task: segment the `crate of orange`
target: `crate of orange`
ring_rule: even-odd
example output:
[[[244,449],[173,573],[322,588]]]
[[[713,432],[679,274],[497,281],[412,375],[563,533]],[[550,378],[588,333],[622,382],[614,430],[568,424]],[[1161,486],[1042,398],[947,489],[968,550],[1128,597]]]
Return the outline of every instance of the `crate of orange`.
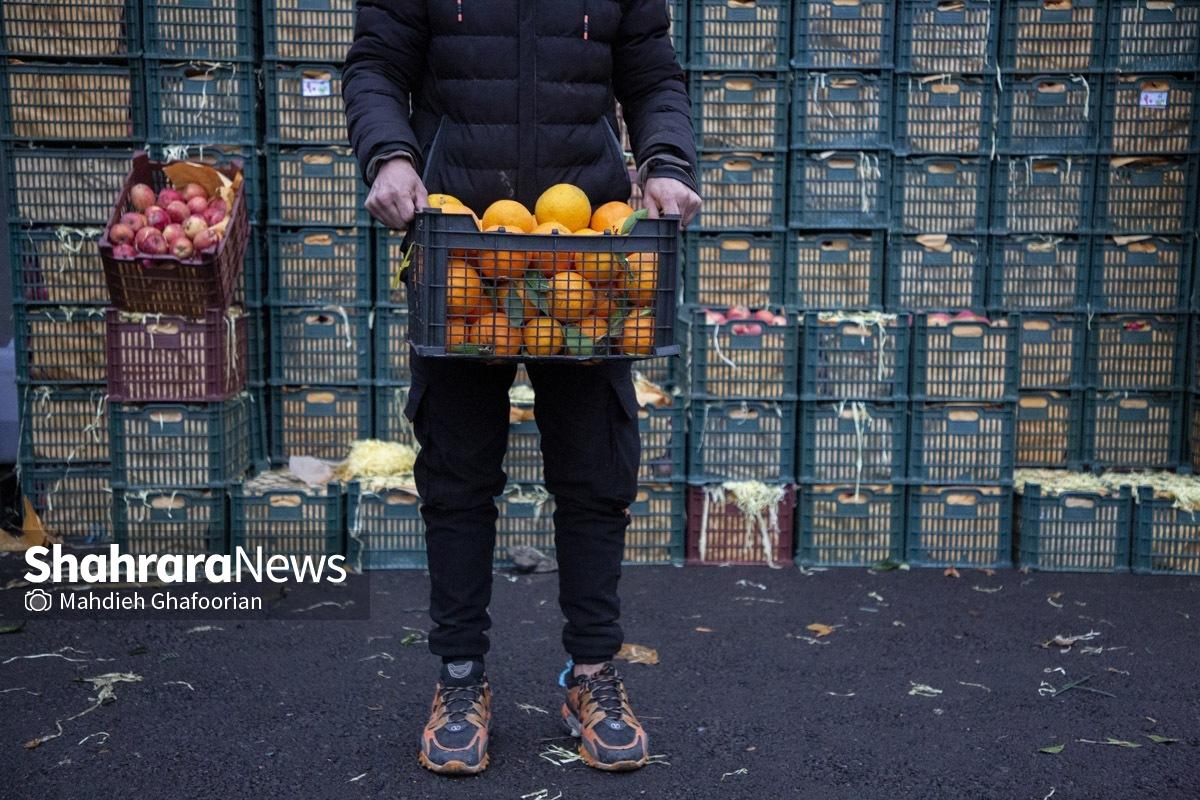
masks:
[[[569,361],[631,360],[677,355],[675,309],[679,247],[677,217],[652,220],[623,203],[607,203],[593,209],[585,194],[575,186],[560,184],[545,191],[532,212],[513,200],[499,200],[486,209],[481,218],[450,196],[432,195],[429,209],[417,213],[405,257],[410,315],[409,341],[422,356],[511,361],[531,359]]]

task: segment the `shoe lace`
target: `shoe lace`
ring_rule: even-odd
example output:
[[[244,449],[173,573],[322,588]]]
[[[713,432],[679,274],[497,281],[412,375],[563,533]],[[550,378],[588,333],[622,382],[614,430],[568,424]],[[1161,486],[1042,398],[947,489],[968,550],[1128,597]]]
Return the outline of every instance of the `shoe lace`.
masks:
[[[624,689],[623,684],[618,674],[610,668],[606,668],[593,675],[584,679],[583,684],[596,708],[610,718],[622,718],[624,714]]]
[[[439,702],[448,721],[456,722],[465,720],[466,716],[475,711],[482,697],[483,689],[482,683],[468,686],[442,686],[439,692]]]

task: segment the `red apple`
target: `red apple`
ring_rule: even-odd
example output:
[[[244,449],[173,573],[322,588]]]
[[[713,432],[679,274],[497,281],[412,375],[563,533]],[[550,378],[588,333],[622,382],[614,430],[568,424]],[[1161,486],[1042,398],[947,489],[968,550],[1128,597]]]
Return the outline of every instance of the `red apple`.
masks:
[[[179,191],[172,187],[166,187],[159,192],[158,198],[158,202],[161,206],[165,207],[172,202],[182,200],[183,198]]]
[[[225,209],[216,207],[214,205],[210,205],[204,213],[204,217],[210,226],[220,223],[226,216]]]
[[[136,232],[147,225],[146,217],[142,213],[134,212],[127,212],[121,216],[120,222],[128,226],[132,231]]]
[[[203,197],[194,197],[187,201],[187,208],[190,214],[199,215],[203,215],[209,206],[207,198]]]
[[[753,319],[770,324],[772,323],[776,315],[768,309],[763,308],[753,312],[752,317]]]
[[[194,248],[192,242],[184,236],[180,236],[171,246],[171,252],[174,257],[181,260],[185,260],[191,258],[194,254]]]
[[[144,241],[153,233],[158,232],[157,229],[150,226],[146,226],[136,231],[133,242],[134,246],[140,249]]]
[[[201,197],[207,199],[208,193],[204,187],[196,183],[188,183],[184,188],[182,194],[183,201],[189,201],[195,197]]]
[[[149,185],[142,183],[138,183],[131,188],[129,198],[131,205],[138,211],[145,211],[150,207],[155,205],[157,201],[155,193]]]
[[[223,216],[228,213],[228,208],[226,202],[223,198],[218,196],[211,199],[208,203],[208,208],[219,208]]]
[[[704,310],[706,325],[723,325],[727,320],[726,316],[719,312],[707,309]]]
[[[926,316],[927,324],[931,326],[942,327],[948,325],[951,320],[950,314],[940,313],[931,313]]]
[[[161,232],[172,220],[168,211],[158,206],[152,206],[146,210],[146,217],[148,225],[157,229]]]
[[[756,336],[762,334],[763,330],[762,326],[757,323],[739,323],[732,326],[731,331],[733,335],[752,335]]]
[[[216,248],[220,240],[220,234],[216,231],[210,228],[206,228],[198,233],[192,240],[195,251],[201,253],[209,251]]]
[[[178,223],[172,223],[163,228],[163,236],[169,245],[173,245],[176,240],[182,237],[186,238],[182,225]]]
[[[152,255],[165,254],[168,249],[167,243],[160,232],[152,228],[150,233],[142,242],[139,249],[144,253]]]
[[[174,201],[167,206],[167,213],[170,218],[169,222],[182,223],[189,215],[189,207],[184,201]]]
[[[741,305],[730,308],[726,313],[727,320],[743,320],[751,318],[751,313],[748,307],[742,305]]]
[[[206,220],[202,216],[192,215],[182,222],[182,228],[183,234],[194,241],[198,234],[207,229],[209,226]]]
[[[124,244],[132,241],[135,232],[129,225],[122,223],[118,223],[111,227],[109,233],[109,239],[112,244],[117,245]]]
[[[783,327],[788,325],[788,318],[784,315],[774,315],[769,324],[773,326],[779,326]]]
[[[120,259],[135,259],[137,251],[131,243],[127,242],[115,246],[113,249],[113,257]]]

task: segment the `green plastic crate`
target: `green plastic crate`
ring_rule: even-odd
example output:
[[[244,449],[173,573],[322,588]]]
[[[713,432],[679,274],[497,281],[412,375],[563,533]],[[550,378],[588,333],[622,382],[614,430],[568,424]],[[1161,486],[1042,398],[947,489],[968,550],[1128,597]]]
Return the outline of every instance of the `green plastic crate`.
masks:
[[[903,0],[900,4],[900,21],[897,27],[897,62],[900,69],[922,74],[967,73],[992,72],[996,64],[1001,6],[988,0],[963,0],[959,2],[946,2],[942,0]]]
[[[1200,510],[1176,509],[1174,499],[1155,497],[1154,491],[1148,487],[1140,487],[1138,501],[1135,512],[1132,562],[1133,572],[1143,574],[1200,575]]]
[[[249,0],[143,0],[143,11],[145,30],[145,53],[156,58],[179,60],[200,60],[213,62],[250,61],[255,58],[255,37],[257,20],[256,5]]]
[[[865,0],[849,3],[838,0],[796,0],[793,10],[791,49],[793,66],[816,69],[837,68],[864,69],[884,69],[892,66],[894,59],[894,36],[896,3],[889,0]]]
[[[686,524],[686,499],[684,485],[677,483],[640,483],[634,501],[629,507],[631,518],[630,524],[626,531],[623,564],[630,565],[682,564],[684,557],[684,543]]]
[[[912,408],[911,431],[908,459],[909,477],[915,482],[934,484],[997,484],[1011,482],[1013,473],[1015,413],[1013,404],[941,403],[915,403]]]
[[[865,318],[854,312],[807,312],[804,321],[801,397],[806,400],[866,400],[887,402],[904,399],[908,396],[911,334],[912,321],[910,315],[900,314]]]
[[[242,393],[222,403],[200,404],[114,404],[111,411],[113,483],[120,486],[223,487],[228,483],[241,479],[250,468],[252,461],[252,401],[248,393]]]
[[[116,143],[120,142],[139,143],[145,142],[147,103],[142,87],[142,68],[140,59],[123,64],[25,63],[0,59],[0,131],[5,139],[66,144],[93,142]],[[109,195],[104,202],[112,202]]]
[[[10,254],[13,282],[13,299],[22,303],[68,306],[108,303],[108,291],[97,245],[102,229],[98,227],[72,227],[66,226],[38,228],[10,226]]]
[[[400,272],[404,259],[405,232],[391,230],[377,224],[373,227],[374,245],[374,278],[375,300],[378,304],[402,306],[407,305],[407,293],[405,284],[400,280]]]
[[[1084,407],[1083,442],[1083,462],[1095,471],[1107,469],[1149,469],[1172,470],[1179,465],[1183,452],[1184,429],[1182,396],[1178,393],[1105,393],[1088,391]]]
[[[241,548],[251,554],[258,548],[266,558],[274,555],[295,556],[337,555],[345,553],[345,530],[342,492],[339,484],[329,484],[323,493],[317,489],[309,490],[302,485],[294,489],[274,488],[257,488],[252,479],[243,483],[235,483],[230,488],[230,535],[231,551]]]
[[[760,481],[766,483],[792,483],[796,473],[795,457],[797,413],[797,403],[793,401],[775,402],[760,400],[709,401],[694,399],[691,406],[691,430],[689,436],[689,458],[688,481],[692,483],[718,483],[728,481]]]
[[[920,566],[960,566],[978,568],[999,568],[1012,566],[1011,548],[1013,504],[1012,489],[1005,486],[953,486],[949,487],[913,486],[908,489],[906,548],[907,562]]]
[[[167,488],[151,488],[118,487],[112,489],[113,540],[125,554],[191,555],[224,554],[229,552],[226,495],[224,489],[206,490],[187,490]]]
[[[1197,158],[1145,156],[1101,159],[1097,167],[1097,184],[1095,230],[1110,234],[1182,234],[1190,232],[1196,208]]]
[[[932,75],[899,75],[896,80],[896,120],[895,147],[898,152],[973,155],[988,155],[994,145],[995,105],[995,85],[993,77],[936,74]]]
[[[1107,76],[1105,80],[1102,138],[1102,146],[1109,152],[1116,154],[1185,154],[1200,149],[1200,86],[1193,75],[1123,74]]]
[[[784,234],[780,232],[762,233],[709,233],[688,231],[684,233],[683,301],[687,303],[710,307],[741,305],[756,308],[782,305],[786,300],[785,277]]]
[[[46,529],[62,537],[65,544],[75,547],[92,547],[110,544],[113,538],[111,472],[108,464],[26,462],[21,465],[20,484],[23,497],[29,500]]]
[[[996,163],[992,178],[991,225],[994,234],[1078,234],[1088,231],[1091,226],[1095,188],[1095,160],[1089,157],[1055,156],[1024,156],[1020,157],[1003,157]]]
[[[883,280],[886,244],[886,234],[882,231],[822,233],[791,230],[786,234],[787,264],[785,304],[802,310],[879,309],[883,307]]]
[[[1018,559],[1021,567],[1047,571],[1086,572],[1124,572],[1129,570],[1130,542],[1133,524],[1133,504],[1129,488],[1123,487],[1114,493],[1079,491],[1047,494],[1039,484],[1026,484],[1020,496],[1019,509]]]
[[[262,5],[265,57],[293,63],[313,62],[342,63],[353,39],[357,4],[352,0],[265,0]]]
[[[907,465],[909,410],[907,403],[884,404],[855,401],[803,402],[801,406],[799,461],[799,479],[805,483],[896,483],[905,480]]]
[[[137,0],[77,0],[71,3],[70,13],[55,19],[48,19],[47,6],[57,4],[46,0],[6,0],[0,7],[0,55],[22,58],[84,58],[113,59],[135,57],[141,51],[140,4]]]
[[[988,266],[988,306],[1003,311],[1014,312],[1037,311],[1079,311],[1087,306],[1091,245],[1087,237],[1065,237],[1029,235],[1025,236],[990,236],[990,256]]]
[[[987,321],[953,320],[939,324],[926,314],[918,317],[913,343],[912,396],[920,399],[952,401],[958,400],[997,401],[1015,398],[1019,380],[1018,369],[1019,320],[1015,318],[994,317]]]
[[[347,486],[347,563],[357,571],[392,569],[425,569],[427,565],[424,523],[420,513],[420,498],[406,490],[383,488],[373,489],[356,481]]]
[[[785,182],[787,166],[784,154],[735,154],[705,153],[700,155],[697,170],[700,193],[705,201],[694,226],[696,230],[730,231],[735,230],[774,230],[784,228],[786,199]]]
[[[232,63],[148,61],[146,79],[151,138],[163,142],[254,145],[258,132],[255,76],[253,65],[246,63]]]
[[[1142,0],[1113,0],[1108,5],[1106,64],[1108,70],[1123,73],[1150,72],[1184,72],[1200,70],[1200,0],[1174,0],[1169,3],[1150,4]]]
[[[719,324],[706,324],[704,310],[694,309],[685,312],[691,357],[688,389],[693,396],[720,399],[748,398],[761,399],[795,399],[797,391],[800,355],[800,327],[794,314],[784,311],[788,324],[778,326],[755,320],[734,320]]]
[[[269,388],[270,459],[273,464],[286,464],[292,455],[304,455],[339,462],[345,458],[353,441],[370,438],[372,429],[372,400],[370,386],[315,386],[293,387],[272,384]]]
[[[1082,437],[1084,396],[1082,392],[1022,392],[1017,400],[1016,415],[1015,468],[1079,469],[1082,461]]]
[[[120,192],[131,166],[132,149],[56,149],[10,145],[3,147],[6,164],[5,189],[9,219],[16,225],[104,226],[108,221],[114,200]],[[89,180],[86,185],[79,180],[79,175],[87,175]]]
[[[374,329],[375,379],[381,381],[407,383],[411,380],[410,355],[410,346],[408,341],[409,321],[409,313],[406,307],[398,307],[379,305],[375,308]]]
[[[986,233],[988,226],[988,201],[990,178],[990,162],[985,159],[936,156],[896,158],[893,166],[892,225],[895,230],[907,233]]]
[[[410,386],[406,384],[399,384],[381,381],[376,383],[374,390],[374,420],[375,424],[373,438],[403,443],[415,447],[417,445],[412,425],[404,416],[403,411],[408,402]]]
[[[1097,315],[1089,319],[1086,383],[1091,388],[1113,391],[1168,391],[1182,389],[1186,384],[1186,317],[1163,315]]]
[[[104,306],[66,307],[38,307],[15,305],[14,310],[14,334],[17,374],[31,383],[55,385],[102,384],[108,379]]]
[[[893,105],[893,95],[890,75],[847,71],[809,71],[797,72],[792,78],[791,145],[794,149],[872,149],[890,146]]]
[[[45,386],[20,383],[17,388],[21,401],[20,460],[26,463],[87,463],[108,462],[110,458],[109,420],[111,411],[104,386]]]
[[[1102,93],[1101,77],[1093,74],[1066,75],[1036,74],[1032,75],[1008,75],[1003,78],[998,115],[998,146],[1002,152],[1017,154],[1084,154],[1096,151]]]
[[[794,151],[790,154],[789,223],[792,227],[825,229],[832,228],[871,228],[889,225],[888,187],[892,174],[892,159],[890,153],[879,151]]]
[[[342,69],[331,65],[307,63],[291,66],[268,61],[264,66],[266,133],[267,140],[273,143],[296,144],[332,144],[347,145],[347,122],[342,97]]]
[[[284,229],[272,226],[268,230],[269,271],[268,275],[269,297],[274,304],[309,305],[370,304],[372,296],[372,271],[370,233],[368,228],[337,229],[333,228],[312,228]]]
[[[1132,312],[1183,313],[1187,311],[1195,242],[1194,237],[1136,237],[1131,241],[1095,236],[1090,281],[1090,308],[1097,312]]]
[[[1020,332],[1018,359],[1019,384],[1021,389],[1058,390],[1082,389],[1085,379],[1085,347],[1087,319],[1084,315],[1031,313],[1021,315],[1018,321]]]
[[[1034,71],[1077,72],[1097,68],[1102,62],[1105,46],[1106,6],[1099,0],[1072,0],[1068,3],[1051,3],[1044,0],[1012,0],[1004,4],[1002,17],[1001,68],[1028,72]]]
[[[734,2],[727,0],[691,0],[689,11],[689,65],[694,69],[717,71],[733,71],[742,70],[764,72],[786,69],[788,65],[789,29],[791,6],[790,0],[756,0],[752,3]]]
[[[886,560],[901,562],[904,558],[905,490],[901,485],[817,484],[800,486],[796,536],[797,546],[796,564],[803,566],[868,566]]]
[[[267,176],[268,218],[271,225],[302,226],[315,225],[348,228],[370,224],[364,205],[366,197],[365,188],[359,174],[357,162],[348,148],[327,147],[282,148],[271,146],[267,154]]]
[[[767,152],[786,149],[788,140],[788,82],[785,75],[775,75],[729,72],[719,74],[697,72],[692,74],[690,81],[692,119],[698,149],[705,151]]]
[[[330,304],[321,306],[272,306],[269,313],[271,348],[270,374],[274,383],[295,385],[348,385],[371,379],[371,308],[363,306]]]
[[[976,309],[984,307],[987,264],[986,238],[932,234],[921,236],[892,236],[884,306],[890,309],[915,311]]]

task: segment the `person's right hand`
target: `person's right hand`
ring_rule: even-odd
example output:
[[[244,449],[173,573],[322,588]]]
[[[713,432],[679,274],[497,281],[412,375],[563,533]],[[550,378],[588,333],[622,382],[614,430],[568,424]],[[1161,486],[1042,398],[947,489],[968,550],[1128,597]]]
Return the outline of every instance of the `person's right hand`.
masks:
[[[397,230],[405,230],[417,211],[427,206],[427,191],[408,158],[397,157],[384,162],[379,169],[365,204],[366,208],[374,218],[388,227]]]

